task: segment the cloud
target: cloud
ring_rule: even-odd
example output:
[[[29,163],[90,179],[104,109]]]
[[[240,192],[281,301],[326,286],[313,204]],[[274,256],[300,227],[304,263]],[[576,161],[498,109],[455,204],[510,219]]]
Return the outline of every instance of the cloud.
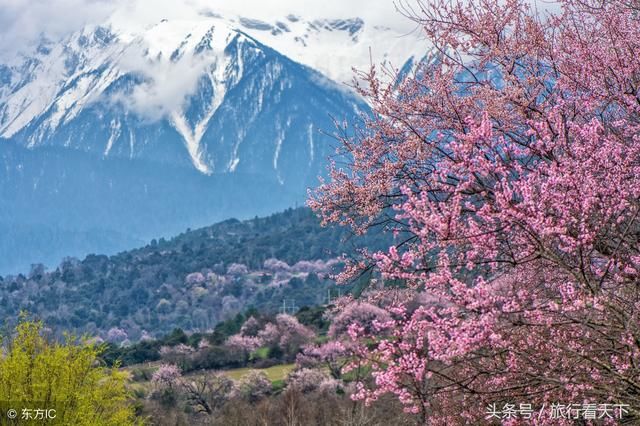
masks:
[[[35,43],[44,36],[49,39],[57,40],[79,29],[88,24],[101,22],[114,12],[118,3],[108,0],[0,0],[0,51],[0,55],[8,57],[22,50]]]
[[[231,13],[253,18],[271,21],[290,14],[300,15],[306,18],[338,18],[359,17],[364,19],[367,23],[389,27],[396,30],[409,32],[415,29],[415,24],[396,11],[396,4],[416,5],[419,0],[226,0],[0,0],[0,55],[7,55],[36,42],[43,35],[54,40],[59,39],[89,24],[103,23],[111,16],[122,23],[145,26],[164,18],[175,19],[191,17],[195,13],[207,10],[216,13]],[[529,0],[541,10],[558,10],[557,1],[551,0]]]
[[[267,1],[251,0],[51,0],[0,0],[0,51],[2,56],[8,56],[38,42],[43,35],[52,40],[58,40],[88,24],[104,23],[110,17],[126,25],[146,26],[163,18],[176,19],[191,17],[195,13],[207,10],[219,13],[231,13],[264,20],[273,20],[291,14],[301,15],[307,18],[360,17],[377,25],[385,25],[391,27],[403,27],[409,29],[413,26],[405,18],[395,12],[393,0],[315,0],[311,1],[287,0]]]
[[[167,117],[174,111],[179,111],[190,94],[194,93],[199,80],[209,63],[206,56],[187,56],[175,62],[166,60],[152,59],[146,56],[142,46],[131,46],[119,60],[118,65],[122,72],[144,76],[144,81],[135,87],[130,95],[125,99],[117,97],[111,100],[125,105],[128,110],[137,114],[142,118],[151,122]]]

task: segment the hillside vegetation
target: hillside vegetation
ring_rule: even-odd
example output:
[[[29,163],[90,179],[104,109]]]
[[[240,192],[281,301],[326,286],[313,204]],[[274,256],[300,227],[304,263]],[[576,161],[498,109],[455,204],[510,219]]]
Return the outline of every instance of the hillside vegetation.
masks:
[[[360,247],[385,247],[383,237],[374,235],[360,240],[341,227],[321,227],[319,221],[309,209],[299,208],[270,216],[246,221],[230,220],[196,230],[189,230],[169,240],[153,240],[147,246],[112,256],[90,255],[83,260],[68,258],[56,270],[48,271],[41,265],[34,265],[26,275],[0,277],[0,314],[5,318],[16,318],[20,311],[25,310],[42,319],[47,326],[97,336],[118,344],[136,341],[148,335],[161,336],[179,327],[186,331],[203,331],[211,329],[217,322],[231,317],[251,306],[266,312],[276,312],[285,302],[291,308],[322,304],[330,294],[333,298],[338,292],[330,276],[340,264],[339,256],[344,252],[354,252]]]

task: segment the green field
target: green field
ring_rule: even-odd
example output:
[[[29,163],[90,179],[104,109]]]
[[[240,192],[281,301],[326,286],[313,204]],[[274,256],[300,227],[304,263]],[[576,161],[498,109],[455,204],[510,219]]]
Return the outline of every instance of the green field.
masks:
[[[278,365],[263,369],[246,368],[242,368],[220,371],[225,375],[234,380],[238,380],[252,370],[257,370],[265,373],[269,379],[273,382],[285,379],[289,372],[293,370],[296,364],[284,364],[282,365]]]

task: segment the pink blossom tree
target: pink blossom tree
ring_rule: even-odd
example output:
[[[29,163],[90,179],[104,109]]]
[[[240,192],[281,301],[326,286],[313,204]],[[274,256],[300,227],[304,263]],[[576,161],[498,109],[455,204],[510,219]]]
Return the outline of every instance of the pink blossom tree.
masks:
[[[236,276],[240,276],[248,274],[248,269],[246,265],[237,263],[232,263],[228,266],[227,270],[227,274],[229,275]]]
[[[264,326],[258,333],[258,338],[262,345],[268,345],[275,346],[279,345],[280,337],[280,331],[275,323],[268,322]]]
[[[310,329],[299,322],[296,317],[285,314],[279,314],[276,318],[276,325],[278,332],[278,343],[281,349],[287,354],[294,356],[300,349],[302,347],[307,344],[315,338],[315,333]]]
[[[276,316],[275,322],[268,322],[260,329],[260,324],[254,317],[250,317],[243,325],[239,333],[231,337],[227,340],[226,345],[250,353],[261,347],[276,347],[283,351],[286,356],[294,357],[302,347],[312,341],[315,337],[315,333],[310,329],[299,322],[295,317],[285,314],[280,314]]]
[[[244,336],[257,336],[260,330],[260,323],[255,317],[251,316],[244,322],[239,333]]]
[[[259,338],[255,336],[245,336],[241,334],[235,334],[237,335],[230,336],[225,343],[226,346],[232,349],[244,354],[246,356],[257,349],[263,345],[263,341]]]
[[[310,260],[301,260],[290,267],[293,272],[312,273],[317,273],[328,272],[333,265],[334,267],[334,260],[330,260],[326,262],[322,260],[308,261]]]
[[[374,386],[361,383],[356,397],[371,401],[383,393],[392,393],[426,424],[476,424],[485,421],[482,403],[525,402],[538,407],[555,401],[628,403],[627,422],[640,420],[640,216],[640,5],[637,1],[559,0],[560,11],[543,15],[523,0],[426,0],[406,10],[433,45],[434,56],[406,79],[390,69],[391,85],[382,82],[375,67],[361,75],[359,90],[373,108],[373,117],[364,117],[366,127],[354,135],[341,136],[343,158],[350,159],[349,169],[332,167],[330,180],[311,194],[310,204],[326,221],[347,224],[360,234],[381,223],[392,230],[398,244],[348,265],[341,279],[346,279],[373,263],[387,279],[401,280],[410,288],[426,292],[437,302],[408,311],[402,304],[388,307],[390,335],[378,335],[375,328],[349,327],[349,335],[359,347],[359,357],[373,366]],[[546,418],[540,424],[562,424],[563,420]]]
[[[313,368],[315,367],[326,368],[334,379],[340,379],[342,376],[342,370],[349,362],[351,355],[348,345],[340,341],[331,340],[321,345],[308,345],[303,348],[302,352],[297,355],[295,363],[303,368]]]
[[[185,278],[185,283],[189,285],[193,285],[200,284],[204,283],[206,280],[205,276],[200,272],[195,272],[188,274]]]
[[[291,268],[286,262],[275,258],[271,258],[264,261],[264,267],[265,269],[275,273],[280,272],[288,272]]]
[[[107,333],[106,340],[111,343],[120,344],[125,341],[128,337],[128,335],[124,329],[117,327],[113,327],[109,329]]]
[[[237,382],[233,391],[233,396],[248,401],[246,402],[254,403],[271,394],[273,388],[271,382],[263,371],[251,370]]]
[[[335,392],[340,386],[340,382],[334,378],[328,377],[326,373],[319,369],[302,368],[292,371],[287,377],[285,381],[287,388],[295,390],[302,393],[309,393],[320,390],[327,393]]]
[[[371,331],[376,323],[385,323],[392,318],[387,311],[370,303],[364,302],[353,302],[348,304],[332,319],[330,327],[328,331],[329,336],[335,338],[339,338],[347,335],[348,328],[354,323],[366,330]]]
[[[173,346],[161,346],[159,350],[160,355],[162,360],[168,363],[172,364],[176,364],[184,370],[186,370],[193,354],[196,351],[191,346],[180,343],[180,344]]]
[[[260,341],[262,346],[275,346],[281,349],[287,357],[293,358],[303,346],[310,342],[315,337],[315,333],[307,327],[301,324],[296,317],[285,314],[278,314],[275,323],[271,322],[266,323],[262,329],[258,333],[257,337]]]
[[[163,364],[153,373],[151,381],[152,383],[159,388],[175,388],[182,376],[181,371],[175,364]]]

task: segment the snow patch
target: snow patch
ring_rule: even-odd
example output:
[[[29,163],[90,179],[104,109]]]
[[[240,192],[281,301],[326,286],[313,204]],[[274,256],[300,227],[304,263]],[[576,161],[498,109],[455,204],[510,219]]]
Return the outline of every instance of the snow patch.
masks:
[[[235,172],[240,160],[237,156],[234,155],[234,158],[230,161],[228,169],[231,172]],[[236,154],[235,152],[234,154]]]
[[[310,156],[309,165],[313,164],[315,154],[314,149],[313,127],[313,124],[310,123],[308,127],[308,141]]]
[[[104,156],[108,156],[114,144],[115,140],[117,140],[121,133],[121,123],[117,120],[113,119],[110,123],[110,136],[108,140],[107,145],[104,152]]]
[[[202,158],[202,153],[200,143],[208,122],[208,119],[204,120],[197,124],[195,128],[191,129],[185,117],[176,112],[171,115],[171,123],[182,136],[185,142],[185,145],[189,154],[193,164],[196,169],[205,174],[211,174],[212,171]],[[213,113],[212,111],[209,120]]]

